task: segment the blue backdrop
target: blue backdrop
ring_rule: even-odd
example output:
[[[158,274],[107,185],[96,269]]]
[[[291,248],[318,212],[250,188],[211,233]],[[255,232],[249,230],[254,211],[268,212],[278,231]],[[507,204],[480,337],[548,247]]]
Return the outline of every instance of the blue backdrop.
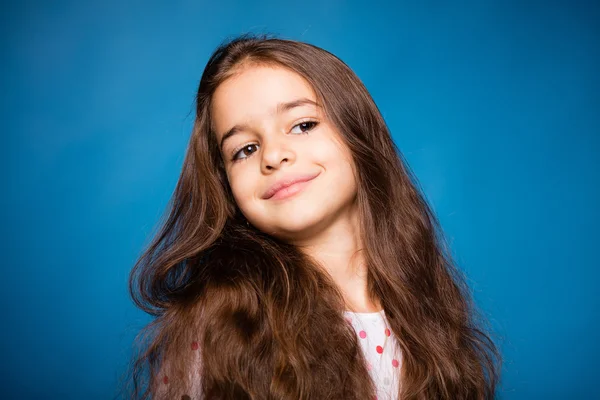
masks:
[[[126,283],[130,269],[148,240],[175,186],[191,129],[195,89],[210,52],[227,36],[248,31],[270,33],[319,45],[339,56],[353,68],[371,92],[442,223],[458,262],[467,274],[477,300],[497,331],[505,361],[500,399],[600,398],[597,376],[599,312],[597,247],[599,215],[600,7],[591,2],[545,1],[371,2],[319,0],[298,2],[98,1],[1,2],[2,185],[1,208],[2,277],[0,295],[2,310],[0,397],[4,399],[109,399],[117,395],[118,382],[130,356],[134,335],[149,319],[129,301]]]

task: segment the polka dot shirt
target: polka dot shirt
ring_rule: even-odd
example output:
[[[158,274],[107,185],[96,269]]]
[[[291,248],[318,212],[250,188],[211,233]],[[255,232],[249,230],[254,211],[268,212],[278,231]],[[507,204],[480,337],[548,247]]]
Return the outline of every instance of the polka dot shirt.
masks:
[[[399,387],[399,378],[402,361],[401,354],[396,350],[397,344],[394,334],[387,328],[384,310],[372,313],[357,313],[348,311],[344,311],[344,316],[347,322],[350,323],[356,332],[358,339],[367,362],[367,367],[377,389],[376,400],[397,400],[397,395]]]

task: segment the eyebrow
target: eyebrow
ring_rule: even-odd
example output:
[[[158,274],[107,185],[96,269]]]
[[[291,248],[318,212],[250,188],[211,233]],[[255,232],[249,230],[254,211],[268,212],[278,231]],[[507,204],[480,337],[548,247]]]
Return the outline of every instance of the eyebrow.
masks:
[[[275,114],[281,114],[287,112],[292,109],[298,107],[306,105],[313,105],[317,107],[322,107],[314,101],[307,98],[302,98],[287,102],[279,103],[275,109]],[[236,124],[224,134],[221,140],[220,145],[221,151],[223,148],[224,142],[236,134],[244,130],[249,130],[248,125],[244,124]]]

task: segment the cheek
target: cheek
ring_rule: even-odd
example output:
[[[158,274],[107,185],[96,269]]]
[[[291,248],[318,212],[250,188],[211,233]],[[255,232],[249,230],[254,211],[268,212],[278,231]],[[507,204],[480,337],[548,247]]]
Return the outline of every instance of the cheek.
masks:
[[[243,173],[243,171],[237,171],[234,173],[229,173],[228,176],[229,183],[235,200],[239,207],[243,209],[248,207],[248,203],[252,201],[256,192],[256,188],[255,185],[256,179]]]
[[[324,140],[312,147],[312,155],[313,159],[323,165],[329,172],[337,174],[347,173],[347,169],[352,169],[352,158],[347,149],[340,143],[331,139]]]
[[[323,165],[325,169],[329,174],[329,184],[341,191],[348,192],[356,191],[356,180],[352,157],[348,150],[343,145],[336,142],[329,142],[328,145],[319,150],[323,161]]]
[[[343,197],[347,196],[352,195],[356,192],[357,186],[352,165],[345,160],[339,160],[333,172],[331,177],[332,181],[330,183],[331,187],[333,188],[341,194],[343,193]]]

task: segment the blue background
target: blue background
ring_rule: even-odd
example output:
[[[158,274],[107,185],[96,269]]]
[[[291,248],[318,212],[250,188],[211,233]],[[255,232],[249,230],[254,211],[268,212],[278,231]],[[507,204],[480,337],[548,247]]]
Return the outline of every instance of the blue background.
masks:
[[[311,42],[336,54],[355,70],[375,99],[443,225],[458,262],[468,276],[478,303],[497,331],[505,361],[500,399],[600,398],[598,384],[599,330],[598,261],[600,115],[600,7],[590,2],[507,1],[409,2],[320,1],[297,2],[101,1],[3,2],[1,15],[2,189],[1,203],[2,275],[0,295],[2,310],[0,397],[8,399],[108,399],[117,395],[118,383],[130,357],[134,335],[150,319],[132,306],[127,293],[127,275],[156,226],[176,183],[193,121],[193,100],[201,72],[212,50],[227,36],[249,31]]]

